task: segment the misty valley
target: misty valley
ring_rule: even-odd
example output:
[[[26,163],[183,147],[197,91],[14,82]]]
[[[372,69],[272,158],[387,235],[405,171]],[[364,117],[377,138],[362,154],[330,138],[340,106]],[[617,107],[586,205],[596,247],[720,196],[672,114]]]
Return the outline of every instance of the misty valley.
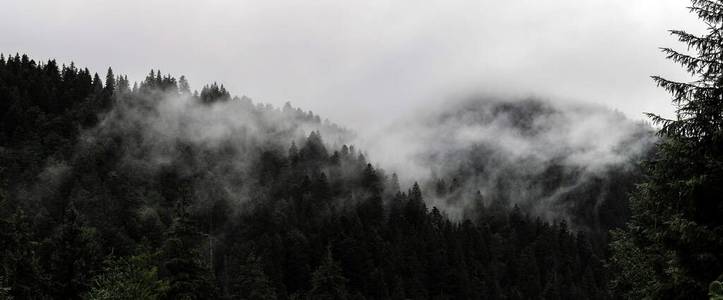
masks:
[[[664,47],[667,58],[683,65],[698,80],[689,84],[653,77],[656,83],[672,95],[677,116],[671,120],[649,113],[650,121],[634,120],[610,107],[537,97],[519,97],[476,94],[433,105],[372,134],[288,103],[280,107],[231,94],[222,84],[210,83],[195,91],[186,78],[152,70],[138,83],[116,73],[123,65],[98,72],[69,62],[34,58],[22,53],[0,54],[0,299],[723,299],[723,58],[721,42],[722,1],[693,0],[691,11],[710,26],[707,35],[697,36],[680,31],[671,32],[698,54],[682,54]]]

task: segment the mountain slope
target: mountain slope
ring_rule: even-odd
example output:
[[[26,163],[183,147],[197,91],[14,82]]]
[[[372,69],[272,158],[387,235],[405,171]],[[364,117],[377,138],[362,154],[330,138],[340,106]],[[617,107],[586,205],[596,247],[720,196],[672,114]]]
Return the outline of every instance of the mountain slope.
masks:
[[[2,120],[0,239],[3,246],[0,293],[20,298],[77,298],[119,294],[166,299],[195,298],[317,299],[322,298],[389,299],[525,299],[542,295],[547,298],[586,299],[608,298],[603,253],[584,232],[570,230],[567,221],[536,218],[534,209],[459,195],[459,201],[476,204],[465,219],[449,219],[444,211],[431,206],[430,185],[401,188],[397,176],[372,165],[361,151],[345,144],[354,138],[348,131],[290,106],[279,109],[230,96],[221,85],[212,84],[193,94],[184,79],[153,72],[133,89],[125,77],[109,74],[104,83],[85,69],[59,68],[52,62],[38,64],[26,57],[17,56],[0,62],[0,93],[5,113]],[[454,177],[467,171],[459,165],[441,173]],[[558,185],[554,176],[548,184]]]

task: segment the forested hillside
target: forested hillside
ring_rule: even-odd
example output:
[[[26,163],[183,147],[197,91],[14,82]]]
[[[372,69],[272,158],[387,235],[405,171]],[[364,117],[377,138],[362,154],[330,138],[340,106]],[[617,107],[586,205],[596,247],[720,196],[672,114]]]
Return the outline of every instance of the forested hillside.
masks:
[[[568,299],[608,299],[603,247],[596,246],[584,231],[571,230],[564,219],[546,220],[504,198],[484,199],[480,193],[464,200],[471,204],[464,218],[449,219],[444,211],[428,205],[425,192],[440,186],[413,185],[401,188],[396,174],[389,174],[348,143],[353,136],[349,131],[288,105],[280,109],[253,103],[247,98],[232,97],[222,86],[212,84],[192,93],[184,77],[176,78],[152,71],[144,81],[131,87],[125,76],[115,76],[110,69],[104,79],[72,64],[60,67],[55,61],[39,63],[23,55],[2,58],[0,65],[2,199],[1,216],[2,263],[1,284],[4,297],[72,299],[76,298],[105,299],[122,294],[132,298],[325,299],[527,299],[537,297]]]
[[[492,201],[500,201],[520,206],[523,210],[550,222],[565,218],[574,229],[587,231],[603,241],[609,229],[619,227],[627,221],[629,216],[627,196],[641,177],[639,164],[652,150],[656,139],[650,126],[640,122],[635,122],[608,108],[591,104],[555,102],[539,98],[513,99],[477,96],[461,101],[447,103],[410,121],[400,130],[391,129],[381,142],[397,145],[395,149],[412,158],[402,170],[419,168],[429,202],[437,205],[453,217],[463,218],[473,212],[475,197],[481,196],[487,204]]]
[[[705,25],[699,35],[676,29],[669,32],[687,47],[686,51],[662,47],[663,54],[693,76],[692,82],[652,76],[657,85],[671,94],[674,113],[670,118],[648,112],[652,124],[634,122],[610,108],[534,98],[514,99],[479,96],[431,107],[378,133],[365,136],[289,104],[278,107],[231,95],[222,84],[212,83],[193,91],[186,78],[153,70],[139,83],[108,69],[101,75],[71,62],[37,61],[23,54],[0,55],[0,299],[712,299],[723,300],[723,57],[723,0],[691,0],[689,10]],[[428,58],[415,51],[437,52],[404,40],[404,51],[390,51],[395,59],[376,59],[377,51],[355,50],[352,54],[368,52],[377,63],[394,65],[389,73],[401,76],[399,82],[429,82],[403,80],[406,66]],[[478,74],[458,61],[428,59],[457,73]],[[527,74],[524,68],[509,67],[510,72],[536,78],[565,78],[538,65],[532,65],[552,75]],[[366,73],[362,63],[352,63],[330,76],[352,71],[376,78],[377,71]],[[550,60],[553,66],[575,63],[576,58],[562,52],[563,61]],[[605,67],[601,77],[624,71]],[[435,20],[442,34],[458,37]],[[617,85],[608,88],[620,94],[631,90]],[[518,58],[491,56],[507,64]],[[543,38],[531,41],[537,51]],[[595,69],[581,63],[580,72]],[[407,91],[385,95],[416,95]]]

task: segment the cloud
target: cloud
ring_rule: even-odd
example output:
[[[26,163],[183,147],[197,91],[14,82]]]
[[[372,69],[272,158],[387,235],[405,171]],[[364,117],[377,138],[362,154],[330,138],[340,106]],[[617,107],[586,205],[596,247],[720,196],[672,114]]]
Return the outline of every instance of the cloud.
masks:
[[[532,94],[597,103],[617,108],[630,117],[640,119],[643,111],[670,113],[669,97],[648,79],[649,75],[658,74],[684,79],[686,75],[676,65],[666,61],[656,48],[677,45],[665,30],[675,28],[698,30],[703,27],[685,8],[686,2],[674,0],[627,0],[477,1],[313,1],[142,1],[102,2],[82,0],[60,1],[12,1],[4,2],[0,17],[1,52],[28,52],[35,57],[56,58],[64,62],[74,60],[95,70],[104,70],[110,65],[133,80],[141,80],[150,68],[188,76],[194,86],[220,79],[234,93],[281,106],[286,100],[354,128],[393,121],[410,109],[436,104],[439,98],[460,91],[479,90],[485,92],[513,91],[523,96]]]
[[[525,98],[521,99],[495,96],[473,96],[463,100],[429,108],[374,134],[360,137],[359,143],[369,151],[370,157],[389,170],[396,172],[408,187],[413,181],[426,182],[428,202],[446,210],[452,217],[461,217],[472,208],[475,192],[480,191],[488,204],[492,201],[501,201],[522,206],[533,213],[548,219],[562,218],[575,221],[580,225],[586,222],[595,223],[595,220],[572,220],[580,215],[580,207],[591,208],[590,214],[597,214],[597,208],[606,201],[626,201],[625,190],[632,188],[632,179],[623,186],[609,187],[609,183],[618,180],[622,176],[634,177],[639,161],[645,157],[656,139],[651,128],[643,123],[630,120],[621,113],[596,105]],[[445,180],[447,189],[457,192],[440,195],[434,189],[437,180]]]
[[[255,104],[248,98],[236,98],[205,103],[190,94],[142,89],[129,95],[117,93],[113,109],[107,113],[97,127],[84,131],[77,152],[75,165],[84,165],[83,158],[86,153],[96,153],[106,151],[114,154],[113,158],[104,158],[103,165],[119,173],[127,172],[128,178],[144,178],[140,174],[147,174],[145,185],[174,190],[187,189],[193,196],[189,199],[192,211],[213,209],[214,205],[229,205],[237,213],[252,200],[263,201],[264,189],[260,172],[263,156],[267,154],[284,158],[292,141],[301,147],[312,130],[320,132],[330,146],[340,145],[349,141],[353,135],[348,130],[321,120],[318,116],[287,105],[282,108],[261,104]],[[156,198],[148,197],[143,204],[149,206],[160,205]],[[178,181],[163,182],[164,178],[173,178]],[[179,201],[177,198],[165,201]]]

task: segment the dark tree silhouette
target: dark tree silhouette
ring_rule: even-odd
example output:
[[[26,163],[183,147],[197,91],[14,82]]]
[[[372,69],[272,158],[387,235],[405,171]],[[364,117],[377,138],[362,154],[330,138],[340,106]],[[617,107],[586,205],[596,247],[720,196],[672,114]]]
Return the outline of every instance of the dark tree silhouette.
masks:
[[[705,299],[709,283],[723,275],[723,186],[723,51],[721,33],[723,25],[723,2],[716,0],[693,0],[690,11],[698,16],[709,28],[705,35],[698,36],[679,30],[669,31],[694,52],[689,54],[666,48],[661,49],[669,59],[680,64],[697,79],[692,82],[676,82],[656,76],[652,77],[658,85],[671,93],[676,111],[675,119],[666,119],[654,114],[647,115],[661,127],[659,133],[661,140],[653,157],[644,164],[647,178],[632,195],[631,203],[633,215],[625,229],[614,231],[612,265],[614,271],[613,288],[627,298]]]

